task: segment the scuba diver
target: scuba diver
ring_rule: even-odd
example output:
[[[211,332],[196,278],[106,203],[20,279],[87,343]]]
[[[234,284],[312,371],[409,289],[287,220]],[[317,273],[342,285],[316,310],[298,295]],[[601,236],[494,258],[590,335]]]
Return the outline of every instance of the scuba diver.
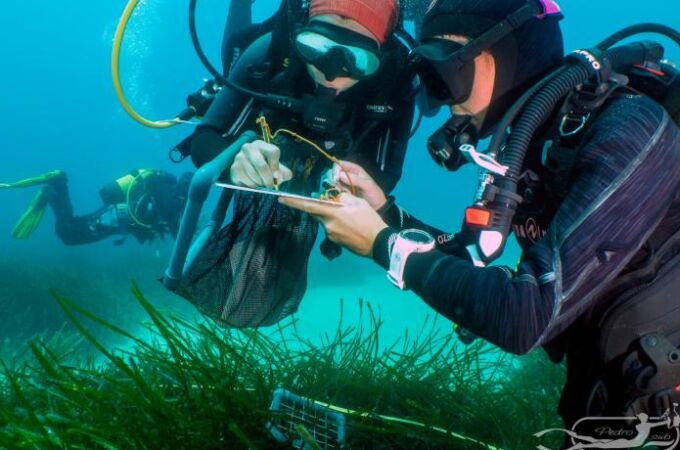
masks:
[[[428,150],[439,165],[453,171],[469,160],[480,167],[480,187],[473,206],[466,210],[462,232],[453,234],[430,227],[397,206],[359,165],[344,163],[337,182],[347,184],[345,171],[351,174],[363,198],[346,193],[341,196],[342,208],[294,199],[280,199],[281,203],[312,214],[323,223],[329,238],[361,255],[370,256],[388,272],[388,279],[399,288],[412,290],[434,309],[463,328],[461,335],[469,339],[479,336],[506,351],[522,355],[542,346],[555,363],[566,357],[567,380],[558,409],[568,428],[585,416],[658,415],[680,397],[680,295],[680,75],[663,57],[663,46],[649,40],[616,47],[617,42],[643,32],[662,33],[680,45],[680,33],[662,25],[646,24],[626,28],[589,50],[579,50],[564,58],[559,6],[553,1],[440,0],[433,2],[423,22],[413,61],[426,88],[425,107],[450,106],[453,117],[429,139]],[[489,265],[502,251],[511,231],[523,249],[517,268]],[[477,151],[478,139],[493,135],[487,152]]]
[[[400,178],[415,108],[414,73],[407,68],[409,48],[395,33],[399,24],[399,4],[397,0],[370,2],[358,0],[285,0],[275,16],[262,24],[256,24],[229,35],[223,53],[224,71],[228,76],[228,84],[222,88],[193,134],[175,149],[200,167],[213,159],[247,129],[262,133],[262,139],[243,146],[223,179],[237,186],[273,188],[284,185],[292,192],[312,192],[318,190],[324,173],[333,166],[330,159],[343,158],[362,164],[385,192],[391,192]],[[306,290],[308,259],[317,236],[318,224],[307,214],[295,212],[278,204],[273,196],[238,191],[234,197],[234,219],[213,240],[196,260],[178,292],[201,310],[227,326],[241,327],[271,325],[295,312]],[[337,256],[341,248],[327,241],[322,244],[322,253],[331,259]]]
[[[40,190],[14,228],[11,234],[18,239],[27,239],[37,228],[49,204],[55,214],[55,233],[65,245],[82,245],[100,241],[112,236],[124,236],[114,243],[119,246],[125,241],[125,237],[131,235],[141,244],[169,235],[174,237],[177,233],[181,214],[186,203],[188,189],[192,174],[186,172],[178,179],[172,174],[160,170],[144,169],[137,169],[102,187],[99,193],[104,204],[93,213],[75,217],[68,188],[68,181],[66,173],[58,170],[13,183],[0,184],[0,189],[10,189],[40,186]]]

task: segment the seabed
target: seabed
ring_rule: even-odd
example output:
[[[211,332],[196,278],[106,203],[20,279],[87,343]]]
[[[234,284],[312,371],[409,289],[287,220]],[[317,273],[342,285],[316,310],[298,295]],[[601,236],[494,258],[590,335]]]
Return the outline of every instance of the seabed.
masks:
[[[28,352],[3,357],[0,403],[0,449],[230,449],[339,448],[314,423],[296,422],[284,413],[271,410],[273,394],[282,388],[315,403],[321,411],[344,414],[346,421],[345,449],[528,449],[537,446],[531,437],[534,432],[561,425],[555,411],[564,377],[563,368],[552,364],[540,353],[518,359],[500,356],[496,350],[480,342],[466,347],[459,343],[454,333],[443,333],[432,317],[426,319],[416,334],[407,332],[393,343],[381,342],[382,321],[368,302],[359,302],[360,319],[345,327],[341,319],[336,331],[315,343],[300,334],[296,318],[266,330],[226,330],[209,321],[191,321],[160,312],[147,300],[135,284],[131,292],[148,317],[143,339],[101,318],[55,292],[51,293],[78,333],[59,333],[49,339],[36,337],[26,343]],[[287,443],[278,442],[268,427],[288,423]],[[104,330],[129,344],[112,348],[99,337]]]

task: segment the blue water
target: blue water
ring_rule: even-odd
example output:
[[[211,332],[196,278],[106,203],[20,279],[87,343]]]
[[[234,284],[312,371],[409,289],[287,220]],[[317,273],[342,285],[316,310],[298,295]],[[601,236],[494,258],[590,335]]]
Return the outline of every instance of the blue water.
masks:
[[[156,167],[178,173],[189,169],[189,162],[179,167],[167,161],[167,150],[192,130],[190,126],[164,131],[142,128],[125,114],[115,98],[110,76],[110,53],[116,23],[126,3],[122,0],[99,2],[77,0],[66,2],[14,2],[0,14],[0,55],[4,56],[0,78],[0,181],[10,181],[57,168],[68,171],[75,210],[83,214],[99,206],[98,187],[135,167]],[[155,280],[161,273],[169,253],[169,245],[140,246],[131,240],[123,247],[113,247],[110,241],[86,247],[68,248],[54,238],[51,212],[30,241],[13,242],[8,233],[35,190],[1,192],[0,233],[0,287],[11,285],[13,290],[0,293],[0,300],[25,307],[28,315],[41,314],[50,300],[48,290],[51,286],[82,304],[116,303],[114,321],[133,323],[139,314],[128,295],[129,280],[136,279],[155,303],[173,310],[192,313],[184,302],[163,291]],[[194,53],[189,40],[185,2],[145,1],[141,5],[130,24],[123,54],[123,81],[130,100],[141,113],[155,119],[169,118],[183,108],[185,95],[199,87],[206,73]],[[312,334],[335,327],[340,297],[353,306],[360,297],[380,306],[390,336],[399,336],[405,327],[417,327],[430,311],[415,295],[395,291],[373,263],[348,254],[331,264],[314,254],[310,271],[310,289],[299,315],[305,331]],[[466,169],[457,174],[445,173],[431,162],[422,144],[442,120],[443,116],[425,122],[410,144],[404,176],[396,191],[399,202],[415,215],[443,228],[456,229],[475,188],[475,171]],[[680,26],[680,3],[667,1],[644,4],[630,0],[564,0],[562,5],[566,16],[563,26],[568,49],[590,46],[622,27],[645,20]],[[208,54],[217,62],[228,1],[204,0],[200,2],[198,20],[201,37]],[[278,2],[271,0],[256,0],[255,19],[262,20],[272,12]],[[515,247],[510,247],[503,262],[513,264],[519,255]],[[680,49],[669,44],[668,56],[680,62]],[[345,316],[350,320],[355,312],[350,307]],[[451,326],[443,321],[439,322],[445,330]],[[19,266],[9,272],[8,264]]]

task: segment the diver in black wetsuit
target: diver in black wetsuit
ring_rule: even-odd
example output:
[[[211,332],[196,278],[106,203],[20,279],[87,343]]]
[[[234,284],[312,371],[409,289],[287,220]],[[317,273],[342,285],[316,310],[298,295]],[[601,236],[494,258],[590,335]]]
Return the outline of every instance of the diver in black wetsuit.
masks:
[[[347,72],[327,64],[321,69],[303,59],[299,44],[297,49],[289,49],[282,39],[279,28],[258,38],[239,56],[234,65],[225,64],[233,82],[243,87],[267,94],[287,95],[295,98],[314,97],[320,102],[316,106],[333,110],[345,110],[333,128],[326,130],[306,122],[300,114],[277,110],[261,105],[247,96],[228,88],[222,89],[191,139],[191,156],[197,167],[213,159],[229,140],[247,129],[261,131],[255,120],[264,112],[273,129],[289,127],[314,140],[327,139],[325,145],[333,149],[332,154],[341,156],[351,153],[351,157],[362,163],[387,191],[391,191],[400,177],[413,114],[412,77],[403,67],[406,50],[391,33],[398,13],[398,4],[392,1],[375,7],[361,6],[361,2],[347,0],[337,4],[318,0],[311,3],[312,17],[307,33],[324,39],[327,32],[330,40],[357,39],[352,44],[369,48],[364,53],[382,53],[377,57],[384,60],[367,69],[370,73]],[[232,172],[239,172],[234,183],[251,186],[271,186],[268,168],[259,166],[243,167],[239,164]],[[369,24],[361,24],[341,14],[352,14],[356,14],[368,15]],[[238,38],[238,34],[250,32],[241,30],[230,34],[225,43]],[[327,120],[323,115],[331,112],[322,110],[318,120]],[[262,169],[265,173],[252,173],[249,169]],[[229,53],[229,46],[224,44],[224,52]],[[391,150],[388,156],[384,151],[387,147]],[[247,170],[251,177],[240,173]],[[276,63],[286,66],[271,67]]]
[[[27,239],[37,227],[44,213],[45,208],[49,205],[55,214],[55,233],[65,245],[82,245],[100,241],[113,236],[133,236],[138,242],[143,243],[169,235],[174,237],[177,233],[181,214],[185,205],[191,174],[187,172],[178,179],[172,174],[160,170],[140,169],[131,172],[100,189],[100,195],[104,204],[97,210],[89,214],[78,216],[74,214],[69,192],[67,176],[63,171],[55,171],[36,177],[9,184],[0,184],[0,189],[21,188],[41,185],[40,191],[13,230],[13,236],[20,239]],[[123,243],[124,238],[116,241],[117,246]]]
[[[287,129],[322,147],[326,153],[360,163],[386,192],[391,192],[400,178],[415,108],[412,73],[406,70],[408,48],[392,33],[398,24],[399,4],[393,0],[377,2],[313,0],[308,9],[298,10],[293,6],[304,2],[284,1],[277,18],[230,35],[223,57],[227,59],[224,70],[235,85],[263,94],[285,96],[303,105],[302,110],[293,111],[273,106],[229,87],[223,88],[184,148],[189,147],[192,160],[199,167],[211,160],[246,130],[262,131],[256,120],[264,116],[272,130]],[[212,316],[231,326],[257,326],[275,323],[296,310],[306,290],[308,259],[316,238],[318,226],[312,218],[279,206],[274,198],[255,194],[237,193],[235,197],[234,221],[225,228],[195,263],[180,293]],[[247,187],[271,187],[284,183],[291,190],[309,193],[318,191],[322,175],[333,165],[321,153],[299,139],[283,136],[270,144],[260,140],[243,146],[224,181]],[[327,242],[321,249],[331,259],[339,249]],[[262,33],[268,24],[273,24],[270,31]]]
[[[591,91],[575,92],[565,107],[545,110],[547,121],[533,120],[536,129],[516,179],[507,179],[511,159],[492,160],[474,151],[475,136],[487,136],[510,106],[531,86],[564,63],[557,5],[547,0],[537,12],[537,2],[440,0],[434,3],[424,20],[417,54],[423,59],[422,78],[427,85],[429,102],[452,105],[453,119],[430,142],[431,152],[440,164],[452,169],[460,165],[458,152],[449,153],[446,146],[467,151],[487,170],[478,204],[466,212],[465,231],[454,235],[435,229],[415,219],[386,197],[359,166],[346,165],[364,192],[372,193],[367,201],[343,194],[344,209],[287,199],[281,202],[315,215],[324,225],[330,238],[363,255],[370,256],[387,271],[393,284],[412,290],[437,311],[474,334],[509,352],[523,354],[543,346],[555,362],[567,357],[567,382],[559,408],[568,428],[582,417],[604,415],[660,414],[680,395],[678,290],[680,285],[680,133],[674,120],[659,103],[624,85],[626,80],[616,76],[597,86],[612,86],[611,91],[597,91],[603,102],[572,123],[573,105]],[[493,255],[501,246],[504,235],[493,222],[505,216],[491,215],[519,204],[512,225],[523,252],[518,267],[484,266],[483,256]],[[585,78],[608,63],[583,50],[569,58],[585,58],[562,75],[585,71]],[[544,107],[537,104],[514,124],[505,150],[514,145],[513,134],[530,122],[532,112]]]

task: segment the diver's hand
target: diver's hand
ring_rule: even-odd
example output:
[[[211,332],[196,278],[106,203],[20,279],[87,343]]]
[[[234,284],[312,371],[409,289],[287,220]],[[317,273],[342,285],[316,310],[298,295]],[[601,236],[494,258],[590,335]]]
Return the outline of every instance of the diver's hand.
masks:
[[[292,179],[292,171],[280,163],[280,150],[277,146],[260,141],[256,141],[243,145],[237,155],[230,169],[230,178],[232,183],[236,185],[252,188],[261,187],[274,187],[276,183],[281,183]]]
[[[385,193],[370,175],[359,165],[355,163],[346,161],[340,161],[341,168],[336,165],[334,169],[337,183],[344,191],[352,192],[352,185],[354,188],[356,196],[365,199],[374,210],[380,209],[387,201]]]
[[[279,203],[311,214],[323,225],[330,240],[347,248],[357,254],[370,257],[377,235],[388,226],[366,200],[344,193],[340,198],[341,205],[329,205],[303,199],[289,198],[280,198]]]

